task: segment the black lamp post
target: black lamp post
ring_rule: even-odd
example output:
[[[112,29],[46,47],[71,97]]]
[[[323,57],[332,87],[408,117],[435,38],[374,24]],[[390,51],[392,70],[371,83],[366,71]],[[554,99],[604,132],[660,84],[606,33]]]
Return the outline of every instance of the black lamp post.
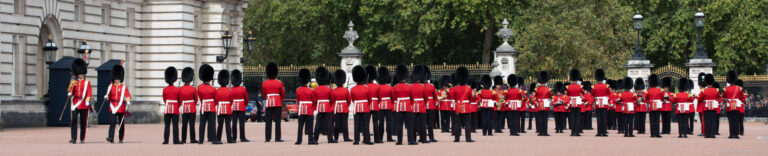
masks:
[[[705,20],[705,16],[703,12],[702,12],[700,8],[694,15],[694,20],[695,26],[698,32],[698,34],[697,41],[698,39],[697,47],[696,51],[694,55],[694,59],[707,59],[708,57],[704,48],[703,45],[701,37],[702,37],[702,33]]]
[[[633,16],[633,28],[636,30],[637,34],[637,45],[634,53],[632,56],[632,60],[646,60],[645,56],[642,51],[641,42],[640,38],[641,38],[640,32],[643,28],[642,24],[643,19],[644,19],[642,15],[638,13],[635,13],[637,14]]]
[[[232,37],[232,35],[227,27],[225,30],[222,34],[221,40],[222,38],[223,47],[225,51],[224,56],[217,56],[216,60],[218,63],[222,63],[228,56],[228,54]]]
[[[43,49],[45,62],[48,65],[52,65],[50,64],[54,63],[56,57],[56,53],[58,49],[57,45],[52,40],[52,36],[50,35],[49,34],[47,42],[44,45],[42,49]]]
[[[91,53],[91,47],[88,45],[87,44],[85,39],[84,38],[82,43],[77,50],[75,56],[79,58],[82,58],[85,62],[86,60],[86,64],[89,64],[90,62],[90,57],[87,56]]]
[[[251,31],[248,31],[248,33],[245,39],[244,38],[244,42],[246,49],[246,58],[242,58],[241,56],[241,63],[245,63],[248,59],[249,60],[253,51],[253,48],[255,40],[256,40],[254,36],[253,36]]]

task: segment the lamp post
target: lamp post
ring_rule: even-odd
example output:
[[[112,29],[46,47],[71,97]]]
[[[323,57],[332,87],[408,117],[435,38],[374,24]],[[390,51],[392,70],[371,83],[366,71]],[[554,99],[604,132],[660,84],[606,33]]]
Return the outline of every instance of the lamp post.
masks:
[[[225,50],[224,56],[217,56],[216,60],[218,63],[222,63],[228,56],[229,48],[230,48],[230,44],[232,37],[232,35],[227,27],[225,30],[222,34],[221,40],[222,40],[224,50]]]
[[[697,41],[698,39],[697,47],[696,51],[694,55],[694,59],[707,59],[708,57],[703,46],[702,39],[701,40],[705,17],[705,16],[703,12],[702,12],[700,8],[694,15],[694,23],[696,28],[698,32]]]
[[[91,48],[87,43],[85,39],[84,40],[83,38],[82,43],[77,50],[76,54],[75,55],[76,57],[81,58],[86,62],[86,64],[87,66],[90,62],[90,57],[87,56],[91,53]]]
[[[635,14],[633,17],[633,28],[636,30],[637,34],[637,46],[636,46],[634,54],[632,55],[632,59],[637,60],[644,60],[646,59],[644,53],[642,52],[641,39],[640,31],[643,29],[643,24],[642,22],[644,18],[639,12]]]
[[[48,65],[52,65],[50,64],[54,63],[56,57],[56,53],[58,49],[57,44],[52,41],[52,36],[50,35],[49,34],[47,42],[44,45],[42,49],[43,49],[45,62]]]
[[[245,63],[248,59],[249,60],[253,51],[253,48],[255,40],[256,40],[254,36],[253,36],[251,31],[248,31],[248,33],[246,37],[244,38],[244,42],[246,49],[246,57],[244,58],[241,57],[241,63]]]

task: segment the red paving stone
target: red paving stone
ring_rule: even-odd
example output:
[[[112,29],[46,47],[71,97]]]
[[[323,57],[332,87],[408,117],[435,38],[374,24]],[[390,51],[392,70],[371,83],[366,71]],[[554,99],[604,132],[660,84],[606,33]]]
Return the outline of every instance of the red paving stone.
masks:
[[[453,143],[453,137],[446,133],[435,133],[439,142],[414,146],[405,145],[397,146],[391,143],[355,146],[348,142],[328,145],[324,137],[320,137],[320,145],[310,146],[305,144],[300,146],[294,145],[298,123],[294,120],[283,124],[283,138],[286,142],[278,143],[264,143],[264,123],[248,123],[246,129],[248,138],[253,142],[218,145],[205,144],[161,145],[163,128],[162,124],[131,124],[126,127],[126,139],[124,144],[110,144],[105,141],[108,125],[100,125],[89,128],[85,144],[68,144],[69,136],[69,127],[59,127],[7,129],[0,133],[0,155],[101,155],[105,154],[128,155],[199,155],[203,154],[222,155],[240,154],[267,155],[291,154],[342,155],[354,155],[358,154],[375,155],[473,155],[477,154],[486,155],[490,154],[513,155],[705,155],[768,155],[768,125],[755,122],[745,124],[746,134],[739,139],[727,139],[728,128],[726,121],[721,124],[721,135],[716,139],[706,139],[702,137],[690,136],[686,139],[677,138],[676,126],[673,122],[673,134],[665,135],[661,138],[650,138],[648,134],[638,135],[634,138],[626,138],[616,134],[614,130],[609,131],[609,137],[594,137],[595,130],[586,130],[583,137],[570,137],[568,129],[565,133],[554,133],[553,129],[548,130],[552,136],[546,137],[536,137],[533,129],[519,136],[509,136],[505,133],[488,136],[473,134],[474,143]],[[551,119],[548,127],[553,128],[554,123]],[[700,133],[698,128],[695,133]]]

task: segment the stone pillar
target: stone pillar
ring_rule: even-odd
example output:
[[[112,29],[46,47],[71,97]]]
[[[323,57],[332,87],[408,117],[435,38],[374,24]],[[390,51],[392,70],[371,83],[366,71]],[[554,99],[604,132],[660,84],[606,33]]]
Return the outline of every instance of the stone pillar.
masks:
[[[348,46],[341,50],[342,51],[338,54],[341,58],[340,68],[346,72],[347,77],[347,81],[345,84],[349,87],[352,82],[352,76],[351,72],[353,67],[361,64],[361,58],[363,54],[360,50],[353,45],[355,40],[359,38],[358,33],[353,29],[354,25],[351,20],[348,25],[348,30],[344,33],[343,38],[349,42]]]
[[[711,59],[704,57],[705,58],[701,58],[693,57],[695,58],[689,60],[689,63],[684,64],[689,68],[688,74],[689,72],[689,78],[694,82],[694,86],[692,90],[693,93],[699,93],[698,78],[699,73],[703,73],[708,74],[713,73],[713,67],[717,65]]]
[[[647,79],[651,74],[651,68],[654,67],[650,62],[650,60],[647,60],[644,56],[641,58],[636,59],[634,58],[628,61],[628,64],[625,64],[625,68],[626,67],[628,71],[627,76],[633,79],[640,78],[647,81]]]
[[[507,75],[516,73],[515,64],[519,51],[518,51],[508,43],[509,38],[513,36],[512,31],[508,27],[509,23],[506,18],[502,23],[503,27],[497,34],[498,37],[502,38],[503,42],[500,46],[496,48],[495,52],[494,65],[494,69],[491,71],[490,76],[494,77],[498,75],[502,76],[505,82],[506,82]]]

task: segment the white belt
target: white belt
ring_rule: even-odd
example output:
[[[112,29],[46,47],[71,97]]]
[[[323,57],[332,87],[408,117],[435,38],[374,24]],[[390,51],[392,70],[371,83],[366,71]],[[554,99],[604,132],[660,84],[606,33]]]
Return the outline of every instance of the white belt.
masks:
[[[201,103],[201,107],[204,107],[201,109],[208,109],[210,108],[206,106],[209,106],[214,100],[212,99],[205,99],[201,101],[202,105]]]
[[[718,109],[719,103],[715,100],[705,100],[705,104],[706,108],[711,109]]]
[[[678,103],[678,111],[683,112],[688,112],[690,107],[690,105],[694,104],[692,103]]]
[[[573,96],[569,99],[571,100],[570,103],[571,104],[575,104],[573,105],[579,106],[583,103],[582,100],[582,98],[577,96]]]
[[[424,101],[424,98],[415,98],[414,101]]]
[[[510,108],[515,109],[520,108],[522,103],[521,102],[520,100],[509,100]]]
[[[170,104],[177,103],[179,102],[176,100],[167,100],[165,101],[166,107],[165,112],[166,114],[171,113],[174,108],[173,105]]]
[[[544,108],[549,107],[550,107],[551,103],[551,99],[542,99],[541,102],[543,103],[543,107],[546,107]]]
[[[223,114],[225,113],[225,109],[223,108],[226,108],[222,105],[226,104],[230,104],[230,102],[226,101],[220,101],[217,109],[217,113],[218,115]]]
[[[734,107],[730,105],[736,105],[734,106],[740,108],[742,105],[742,103],[740,99],[729,99],[725,100],[727,101],[727,107]]]
[[[334,113],[343,112],[344,107],[339,104],[342,103],[347,103],[347,101],[345,100],[338,100],[334,102],[336,103],[335,104],[336,106],[334,110]]]
[[[377,98],[371,98],[371,100],[380,100]]]
[[[306,105],[311,105],[312,103],[312,101],[300,101],[298,102],[299,106],[299,114],[308,114],[308,107],[310,107]]]
[[[651,103],[652,103],[652,107],[656,108],[654,109],[659,109],[661,108],[663,103],[662,102],[661,100],[652,100]]]
[[[232,104],[233,110],[237,109],[237,110],[241,109],[239,107],[239,102],[243,102],[246,100],[242,99],[234,99],[233,102],[233,106]]]
[[[322,112],[325,111],[325,106],[321,106],[321,103],[328,103],[331,101],[329,100],[326,99],[322,100],[317,100],[317,102],[318,112]]]
[[[381,100],[390,100],[392,98],[390,97],[385,97],[381,98]]]
[[[597,97],[595,98],[597,102],[595,102],[599,105],[604,106],[609,104],[609,98],[607,97]]]
[[[494,103],[494,102],[496,102],[491,99],[482,99],[482,103],[484,107],[494,107]]]
[[[361,112],[363,111],[363,107],[362,106],[358,106],[359,103],[368,103],[368,100],[353,100],[354,108],[355,112],[353,113]]]
[[[194,107],[194,100],[185,100],[181,102],[182,106],[181,109],[182,107],[182,111],[182,112],[186,112],[187,111],[183,111],[184,110],[185,110],[189,111],[190,109],[190,107]],[[187,105],[190,103],[192,103],[192,106]]]
[[[278,99],[274,99],[276,95],[277,96],[280,96],[280,94],[270,93],[272,94],[267,94],[267,103],[266,107],[276,106],[274,105],[276,105],[276,101],[274,101]]]
[[[634,105],[636,105],[632,102],[627,102],[625,103],[627,107],[626,108],[625,110],[630,111],[634,111]]]
[[[401,109],[402,102],[409,100],[411,99],[408,97],[400,97],[399,99],[398,97],[395,105],[396,108],[395,109],[396,111],[400,111],[402,108]]]

